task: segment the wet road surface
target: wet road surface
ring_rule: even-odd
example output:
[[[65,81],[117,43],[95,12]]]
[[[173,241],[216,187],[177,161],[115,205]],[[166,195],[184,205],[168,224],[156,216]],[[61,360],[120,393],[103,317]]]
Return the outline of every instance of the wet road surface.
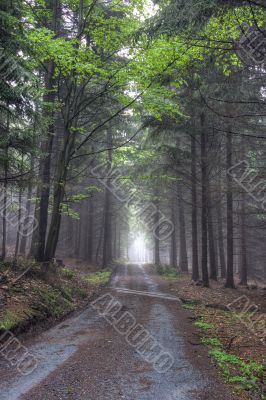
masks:
[[[84,311],[36,337],[31,342],[25,343],[38,362],[37,368],[29,376],[22,376],[4,360],[0,359],[0,400],[50,400],[54,399],[71,400],[117,400],[122,399],[133,400],[193,400],[236,399],[226,386],[222,384],[210,359],[205,348],[198,343],[194,343],[197,339],[187,312],[182,309],[180,302],[169,293],[167,284],[151,272],[147,267],[138,265],[125,265],[119,267],[113,277],[109,287],[105,291],[106,298],[114,298],[122,307],[122,312],[126,312],[158,342],[165,353],[169,354],[174,364],[163,373],[159,373],[155,363],[147,362],[136,348],[129,344],[125,336],[120,334],[91,304]]]

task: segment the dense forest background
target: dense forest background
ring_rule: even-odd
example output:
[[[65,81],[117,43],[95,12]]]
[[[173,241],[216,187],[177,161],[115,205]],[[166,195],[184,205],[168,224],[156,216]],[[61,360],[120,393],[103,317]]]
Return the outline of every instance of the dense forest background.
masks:
[[[108,266],[111,261],[136,256],[136,261],[170,265],[183,272],[191,271],[193,280],[209,286],[209,279],[225,278],[226,287],[234,287],[235,283],[246,285],[248,278],[265,279],[266,246],[265,121],[266,34],[265,27],[266,6],[263,0],[224,1],[166,0],[153,2],[142,0],[123,1],[67,0],[2,0],[0,7],[0,106],[1,260],[26,256],[42,262],[73,257],[97,264],[100,269]],[[131,248],[135,240],[142,250],[137,256]]]

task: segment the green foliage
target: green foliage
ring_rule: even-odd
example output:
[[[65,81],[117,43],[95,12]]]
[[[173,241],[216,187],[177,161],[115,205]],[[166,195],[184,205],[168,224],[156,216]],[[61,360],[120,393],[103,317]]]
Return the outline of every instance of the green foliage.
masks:
[[[168,280],[176,280],[179,278],[179,274],[177,270],[173,268],[166,266],[168,267],[161,266],[161,265],[156,267],[157,272],[163,279]]]
[[[202,338],[202,343],[206,345],[212,346],[217,348],[222,347],[222,343],[219,338]]]
[[[97,271],[99,272],[92,273],[86,276],[85,279],[88,282],[94,284],[104,284],[108,283],[109,279],[110,279],[111,273],[110,271]]]
[[[39,290],[38,293],[39,300],[37,302],[33,307],[39,309],[42,313],[46,313],[47,316],[50,317],[58,318],[68,312],[74,309],[72,302],[72,298],[68,289],[65,290],[60,288],[60,289]]]
[[[253,389],[260,390],[258,383],[263,382],[263,378],[264,370],[263,365],[257,363],[251,359],[248,362],[239,357],[235,355],[229,353],[219,348],[215,347],[208,352],[215,360],[219,366],[222,370],[224,376],[228,382],[234,384],[238,384],[244,389],[249,390]],[[231,372],[234,371],[234,374]]]
[[[71,280],[76,276],[75,270],[74,272],[72,269],[71,269],[67,267],[64,267],[62,271],[63,273],[63,275],[66,279]]]
[[[214,327],[213,325],[203,321],[196,321],[194,324],[196,327],[201,329],[206,330],[213,329]]]
[[[187,310],[192,310],[190,311],[194,310],[195,306],[196,305],[192,304],[186,303],[187,304],[183,304],[182,307]]]
[[[0,328],[3,329],[7,330],[11,330],[14,328],[21,322],[25,319],[25,314],[23,315],[22,316],[20,312],[16,312],[15,310],[9,310],[7,309],[4,313],[3,317],[1,318],[0,319]]]

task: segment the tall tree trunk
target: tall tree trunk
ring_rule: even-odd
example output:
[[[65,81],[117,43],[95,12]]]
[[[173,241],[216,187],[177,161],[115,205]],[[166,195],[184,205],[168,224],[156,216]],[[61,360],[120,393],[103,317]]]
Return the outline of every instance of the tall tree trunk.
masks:
[[[203,112],[201,115],[201,162],[202,184],[202,217],[201,226],[202,246],[201,263],[202,273],[203,287],[209,287],[208,262],[208,215],[207,192],[208,183],[207,166],[207,145],[205,127],[205,116]]]
[[[196,150],[196,143],[195,138],[192,134],[191,139],[191,169],[192,189],[191,187],[192,193],[192,280],[196,282],[199,280],[199,272],[198,249],[198,224],[197,217],[198,219],[197,212],[198,214],[197,207],[197,172],[196,161],[197,157]]]
[[[208,183],[208,190],[207,188],[208,194],[208,201],[207,199],[208,207],[208,232],[209,252],[210,272],[210,279],[215,280],[217,280],[217,265],[216,260],[215,243],[212,213],[212,203],[210,190],[209,181]]]
[[[118,250],[117,255],[119,261],[121,257],[121,233],[120,224],[118,227]]]
[[[225,288],[235,288],[234,277],[234,261],[233,246],[234,242],[233,233],[233,195],[232,191],[233,187],[233,183],[231,174],[227,173],[226,177],[227,189],[226,199],[227,201],[227,271]],[[227,126],[226,143],[226,168],[228,172],[232,166],[232,135],[230,126]]]
[[[180,183],[177,185],[178,195],[178,203],[179,225],[179,267],[181,271],[182,272],[187,273],[188,271],[188,262],[187,251],[186,230],[185,216],[184,209],[183,196],[182,191],[182,187]]]
[[[240,276],[240,285],[242,285],[247,286],[248,282],[248,271],[247,258],[247,254],[246,227],[246,194],[243,189],[243,191],[241,194],[241,208],[240,213],[241,211],[240,222],[241,248],[240,263],[241,261]]]
[[[19,188],[19,189],[18,210],[18,223],[16,239],[15,252],[15,258],[17,257],[19,248],[22,225],[21,223],[22,209],[22,187]]]
[[[217,184],[218,188],[218,194],[216,204],[217,223],[218,239],[218,243],[219,261],[221,272],[221,278],[225,278],[226,276],[226,265],[224,247],[224,238],[223,225],[223,221],[222,216],[224,215],[223,212],[221,198],[222,198],[221,177],[221,169],[222,167],[220,162],[219,164],[219,168],[220,170],[218,174],[218,180]]]
[[[100,231],[99,235],[98,242],[96,250],[96,254],[95,259],[96,257],[96,263],[98,267],[100,264],[100,259],[99,261],[101,247],[103,238],[104,221],[104,219],[100,226]]]
[[[114,220],[114,224],[113,231],[114,229],[113,236],[113,257],[116,261],[117,257],[117,220],[115,216]]]
[[[111,194],[110,190],[108,186],[109,182],[107,182],[107,186],[105,189],[104,212],[104,218],[103,241],[103,248],[102,267],[105,268],[112,259],[112,240],[111,217]],[[112,146],[112,133],[111,129],[107,129],[107,148],[110,149]],[[108,150],[108,161],[112,164],[112,151],[113,150]]]
[[[73,148],[74,140],[74,133],[72,132],[66,131],[64,139],[64,144],[59,156],[58,167],[55,179],[53,194],[53,206],[51,216],[50,226],[48,234],[46,243],[44,260],[48,261],[55,257],[56,250],[59,236],[61,220],[61,205],[63,201],[65,192],[66,179],[68,171],[68,167],[70,159],[70,155]]]
[[[94,198],[92,195],[89,199],[88,204],[88,221],[87,240],[87,258],[88,262],[92,262],[93,256],[93,242],[94,244],[93,237],[94,217]]]
[[[160,239],[159,234],[160,236],[159,228],[157,229],[155,229],[154,234],[154,262],[156,266],[159,266],[161,264],[160,253]],[[159,198],[158,187],[156,186],[154,190],[154,204],[156,208],[156,210],[154,214],[154,225],[155,227],[159,227],[160,216],[159,211]]]
[[[171,200],[171,206],[170,204],[171,210],[171,219],[173,226],[173,230],[171,236],[170,256],[170,265],[175,269],[177,269],[177,250],[176,231],[176,225],[175,206],[175,197],[173,196]]]
[[[4,161],[4,176],[3,197],[3,201],[2,222],[2,249],[1,260],[4,261],[6,257],[6,251],[7,225],[7,198],[8,178],[8,143],[5,148]],[[8,123],[7,133],[8,131],[9,133],[9,122]],[[8,118],[8,122],[9,120],[9,116]]]
[[[38,222],[36,229],[32,232],[30,249],[29,252],[29,257],[36,258],[37,254],[36,255],[37,251],[38,238],[39,224]],[[40,185],[37,185],[36,199],[34,213],[34,221],[38,221],[39,223],[40,217],[39,200],[40,196],[40,192],[41,188]]]
[[[242,285],[247,286],[248,282],[248,272],[247,251],[246,228],[246,215],[247,211],[246,206],[246,194],[245,190],[242,189],[241,193],[240,226],[240,265],[240,285]],[[244,138],[242,138],[241,147],[241,157],[243,161],[245,157]]]
[[[25,217],[23,222],[23,226],[21,238],[20,247],[20,253],[21,255],[25,255],[26,253],[27,241],[29,229],[28,225],[30,220],[31,201],[33,190],[33,185],[32,176],[29,181],[28,186],[26,202],[25,213]],[[34,168],[34,159],[35,158],[31,157],[31,168],[32,172]]]
[[[217,220],[218,240],[219,260],[220,264],[221,272],[221,278],[225,278],[226,276],[226,265],[224,249],[224,244],[223,229],[222,214],[221,203],[218,199],[217,206]]]
[[[48,220],[48,211],[50,191],[51,160],[55,130],[54,117],[54,113],[52,105],[56,99],[56,95],[54,89],[55,80],[54,79],[55,65],[53,60],[48,62],[48,63],[44,81],[45,93],[43,97],[43,101],[45,106],[49,105],[49,110],[44,110],[43,114],[49,123],[46,135],[41,145],[42,154],[44,154],[44,158],[41,162],[40,169],[40,183],[41,187],[40,192],[39,215],[39,225],[37,241],[36,256],[36,261],[44,261],[45,245]],[[52,13],[52,20],[48,21],[44,24],[56,34],[59,32],[58,19],[59,21],[58,15],[60,2],[57,0],[52,1],[48,0],[46,2],[48,8]]]
[[[76,230],[75,239],[75,249],[74,253],[76,258],[80,258],[80,252],[81,244],[80,246],[81,236],[81,220],[80,217],[78,221],[77,219],[75,226]]]

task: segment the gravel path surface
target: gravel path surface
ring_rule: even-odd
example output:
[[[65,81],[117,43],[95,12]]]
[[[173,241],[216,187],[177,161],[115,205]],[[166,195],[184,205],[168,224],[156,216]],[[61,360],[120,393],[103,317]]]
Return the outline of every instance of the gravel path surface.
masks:
[[[131,330],[142,327],[156,342],[156,348],[147,354],[147,348],[139,346],[125,334],[118,333],[112,324],[115,319],[110,317],[108,321],[98,313],[100,302],[96,302],[98,311],[90,305],[86,310],[38,336],[30,343],[25,343],[38,360],[38,366],[34,372],[28,376],[21,376],[1,360],[0,365],[1,382],[0,387],[0,400],[117,400],[121,399],[134,400],[222,400],[237,399],[220,380],[205,348],[198,343],[188,313],[182,309],[180,302],[169,293],[167,283],[151,273],[146,267],[135,265],[120,266],[105,293],[105,299],[115,299],[122,308],[115,315],[116,320],[126,312],[131,320]],[[157,351],[159,345],[163,356],[157,360]],[[102,302],[100,312],[105,307]]]

